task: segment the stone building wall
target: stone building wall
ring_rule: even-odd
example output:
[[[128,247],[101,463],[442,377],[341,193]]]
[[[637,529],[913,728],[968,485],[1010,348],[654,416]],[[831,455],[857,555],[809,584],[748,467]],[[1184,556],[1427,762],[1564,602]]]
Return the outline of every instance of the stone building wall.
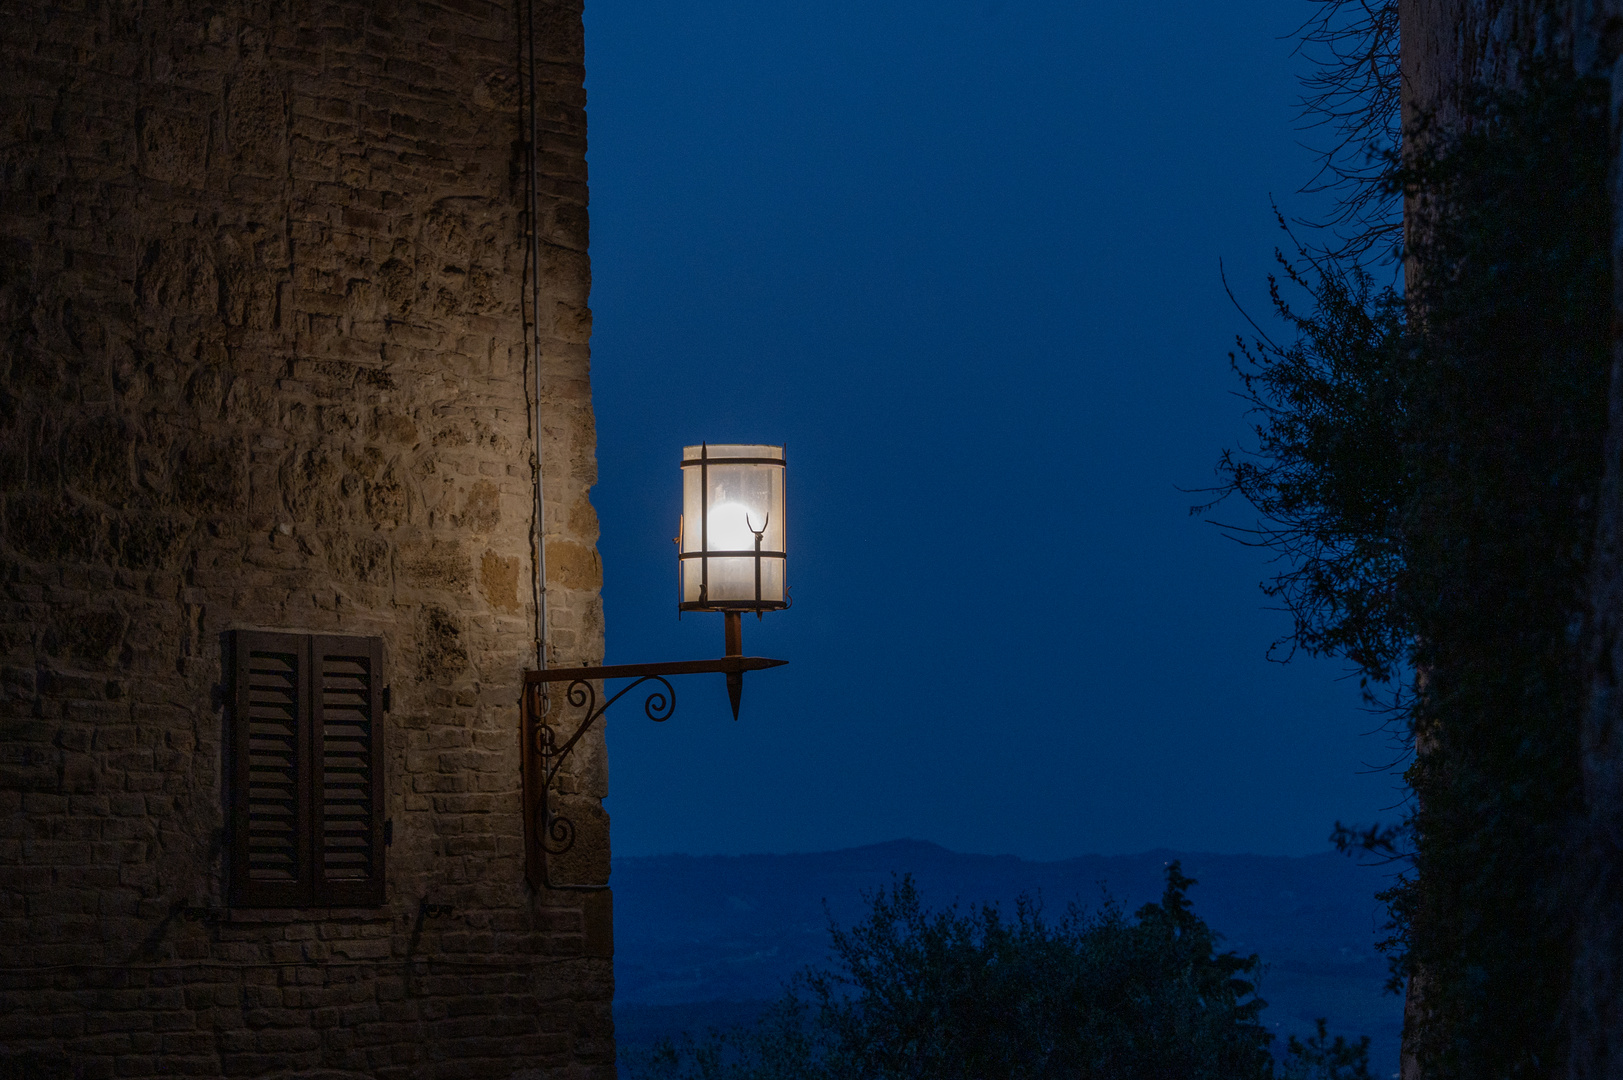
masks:
[[[1399,0],[1402,65],[1402,104],[1406,129],[1411,129],[1423,114],[1429,114],[1446,129],[1461,121],[1459,93],[1473,86],[1515,85],[1522,61],[1533,55],[1574,55],[1580,69],[1589,73],[1600,38],[1615,33],[1604,25],[1610,17],[1604,9],[1617,4],[1617,0]]]
[[[0,10],[0,816],[0,1076],[608,1077],[613,1071],[609,894],[535,891],[524,883],[517,706],[522,671],[535,662],[531,588],[532,462],[523,325],[525,158],[520,112],[518,10],[485,0],[292,2],[121,0],[5,1]],[[232,911],[223,898],[223,633],[238,628],[381,636],[393,708],[386,718],[387,903],[379,909]],[[579,0],[534,0],[541,54],[541,403],[553,662],[600,662],[602,637],[590,391],[583,50]],[[607,880],[606,775],[600,734],[567,780],[584,839],[561,877]]]

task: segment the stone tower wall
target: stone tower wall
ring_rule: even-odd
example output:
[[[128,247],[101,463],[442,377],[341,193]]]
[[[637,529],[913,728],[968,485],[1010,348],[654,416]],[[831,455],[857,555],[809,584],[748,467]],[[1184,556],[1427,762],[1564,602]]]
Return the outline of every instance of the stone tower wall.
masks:
[[[0,5],[0,770],[0,1076],[608,1077],[613,1071],[609,894],[535,891],[524,883],[517,706],[522,670],[533,665],[532,476],[525,341],[525,127],[520,121],[519,10],[483,0],[310,2],[75,0]],[[222,893],[223,633],[238,628],[381,636],[394,707],[385,720],[388,902],[378,910],[231,910]],[[541,360],[553,662],[600,662],[602,636],[590,392],[583,48],[579,0],[534,0],[540,48]],[[564,780],[583,838],[560,877],[607,880],[606,775],[600,734]]]

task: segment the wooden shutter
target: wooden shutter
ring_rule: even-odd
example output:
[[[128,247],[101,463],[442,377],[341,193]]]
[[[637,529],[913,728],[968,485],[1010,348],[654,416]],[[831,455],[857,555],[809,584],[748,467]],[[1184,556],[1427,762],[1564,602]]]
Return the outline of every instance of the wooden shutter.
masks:
[[[310,902],[313,879],[311,857],[308,638],[299,635],[237,631],[233,636],[234,674],[232,728],[230,895],[234,905],[275,907],[302,906]]]
[[[232,635],[232,654],[229,894],[234,905],[271,907],[372,906],[384,901],[381,639],[238,631]]]
[[[314,842],[317,904],[335,906],[381,905],[384,877],[381,641],[376,638],[317,637],[312,639],[314,764]]]

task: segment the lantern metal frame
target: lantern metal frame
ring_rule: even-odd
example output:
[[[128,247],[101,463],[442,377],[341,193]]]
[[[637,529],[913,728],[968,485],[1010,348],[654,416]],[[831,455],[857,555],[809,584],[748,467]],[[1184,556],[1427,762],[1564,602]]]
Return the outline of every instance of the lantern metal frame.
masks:
[[[786,541],[783,550],[766,550],[762,548],[763,537],[770,524],[770,519],[758,530],[746,525],[756,538],[753,549],[712,551],[708,549],[709,511],[709,468],[710,464],[774,466],[782,470],[783,499],[787,504],[787,473],[785,457],[711,457],[708,442],[700,444],[699,458],[684,458],[681,463],[683,469],[697,465],[700,470],[700,549],[692,552],[682,550],[683,536],[678,536],[678,608],[680,612],[692,611],[755,612],[759,615],[766,611],[785,610],[791,606],[788,591]],[[748,558],[754,561],[755,597],[753,601],[711,601],[708,596],[710,560],[717,558]],[[769,601],[761,599],[762,559],[780,559],[784,566],[784,599]],[[684,601],[683,562],[697,559],[700,563],[700,600]],[[780,523],[787,541],[786,527]]]

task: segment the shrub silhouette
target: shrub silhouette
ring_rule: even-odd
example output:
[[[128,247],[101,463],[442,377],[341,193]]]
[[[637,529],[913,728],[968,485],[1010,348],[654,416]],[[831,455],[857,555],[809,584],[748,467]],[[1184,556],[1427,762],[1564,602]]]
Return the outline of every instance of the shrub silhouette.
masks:
[[[1173,861],[1162,899],[1128,917],[1110,900],[1090,914],[1072,905],[1058,922],[1046,922],[1036,902],[1022,896],[1009,919],[995,906],[928,912],[909,876],[868,897],[870,913],[851,929],[831,927],[835,967],[804,972],[754,1027],[666,1041],[627,1063],[638,1080],[980,1080],[1084,1076],[1101,1080],[1243,1080],[1276,1076],[1269,1036],[1257,1018],[1266,1003],[1255,993],[1260,959],[1217,951],[1219,938],[1194,912],[1186,894],[1195,882]],[[1360,1080],[1367,1077],[1367,1044],[1328,1043],[1322,1024],[1317,1037],[1291,1044],[1284,1074],[1292,1080]]]

